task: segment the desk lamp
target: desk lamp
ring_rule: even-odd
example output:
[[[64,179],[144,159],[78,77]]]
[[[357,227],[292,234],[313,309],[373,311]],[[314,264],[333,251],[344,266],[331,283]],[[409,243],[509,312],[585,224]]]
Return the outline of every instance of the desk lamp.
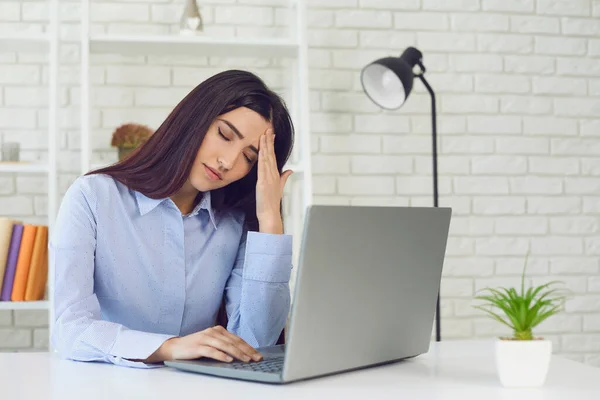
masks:
[[[409,47],[398,57],[387,57],[379,59],[365,66],[361,73],[361,83],[364,91],[373,102],[382,108],[390,110],[398,109],[406,102],[412,89],[414,77],[420,78],[431,97],[432,113],[432,148],[433,170],[433,199],[434,207],[438,207],[437,135],[435,94],[423,74],[427,71],[422,63],[422,53],[414,47]],[[441,341],[440,304],[439,290],[436,305],[436,341]],[[414,67],[419,66],[419,71],[413,72]]]

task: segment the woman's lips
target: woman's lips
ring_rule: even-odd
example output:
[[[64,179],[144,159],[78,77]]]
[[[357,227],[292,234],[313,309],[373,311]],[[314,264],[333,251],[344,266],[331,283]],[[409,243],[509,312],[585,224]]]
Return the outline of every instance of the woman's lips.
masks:
[[[206,173],[211,180],[222,180],[222,178],[220,174],[218,172],[211,168],[206,165],[204,165]]]

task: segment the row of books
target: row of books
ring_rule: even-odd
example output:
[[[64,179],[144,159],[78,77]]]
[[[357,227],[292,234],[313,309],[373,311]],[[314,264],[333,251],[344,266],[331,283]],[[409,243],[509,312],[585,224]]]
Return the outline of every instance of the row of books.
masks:
[[[45,296],[48,273],[48,226],[28,224],[6,218],[0,218],[0,301],[32,301],[43,300]]]

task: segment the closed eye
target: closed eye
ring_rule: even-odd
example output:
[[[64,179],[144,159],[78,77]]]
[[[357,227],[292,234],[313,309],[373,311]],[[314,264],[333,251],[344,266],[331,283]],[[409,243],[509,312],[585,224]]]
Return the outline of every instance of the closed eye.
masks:
[[[254,157],[249,155],[245,153],[244,152],[244,156],[248,163],[248,164],[252,165],[253,164],[257,161],[257,157],[255,155]]]
[[[232,140],[228,138],[222,133],[220,126],[218,129],[219,136],[220,135],[224,140],[228,141]]]
[[[251,165],[255,162],[254,158],[251,157],[245,154],[244,155],[245,160],[246,158],[247,163]],[[219,126],[218,131],[219,135],[226,141],[231,141],[231,139],[230,139],[223,134],[220,127]]]

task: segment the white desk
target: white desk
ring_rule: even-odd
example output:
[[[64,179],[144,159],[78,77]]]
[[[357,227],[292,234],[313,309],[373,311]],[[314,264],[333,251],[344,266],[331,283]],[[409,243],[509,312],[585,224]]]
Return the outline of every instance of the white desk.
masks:
[[[418,400],[441,399],[447,400],[542,399],[573,400],[600,399],[600,369],[555,356],[552,361],[546,386],[540,389],[503,389],[496,378],[492,341],[474,342],[450,342],[433,343],[429,353],[414,359],[379,367],[279,386],[275,385],[237,381],[182,372],[168,368],[141,370],[96,363],[83,363],[61,360],[47,353],[0,353],[0,399],[44,399],[69,400],[128,399],[160,400],[233,399],[299,399],[306,400],[329,399],[395,399]]]

